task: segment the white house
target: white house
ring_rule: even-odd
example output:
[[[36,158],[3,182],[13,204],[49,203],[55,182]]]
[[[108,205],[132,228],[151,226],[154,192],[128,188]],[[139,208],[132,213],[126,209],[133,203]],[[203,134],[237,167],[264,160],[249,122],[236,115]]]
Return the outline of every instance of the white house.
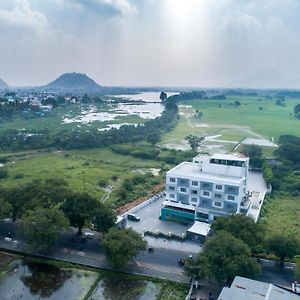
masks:
[[[194,158],[192,162],[183,162],[166,173],[166,198],[161,210],[161,220],[172,219],[177,219],[188,223],[196,220],[204,222],[211,223],[219,216],[224,216],[239,212],[246,207],[248,190],[247,189],[247,183],[249,163],[249,158],[242,155],[243,154],[228,154],[199,155]]]

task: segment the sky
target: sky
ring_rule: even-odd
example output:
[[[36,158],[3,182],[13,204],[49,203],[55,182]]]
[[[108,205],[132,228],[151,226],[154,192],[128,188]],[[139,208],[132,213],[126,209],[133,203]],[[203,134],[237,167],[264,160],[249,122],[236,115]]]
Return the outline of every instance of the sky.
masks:
[[[127,0],[0,0],[0,78],[14,86],[30,86],[46,84],[65,72],[78,72],[85,73],[101,85],[110,86],[222,87],[256,85],[263,87],[300,87],[300,0]]]

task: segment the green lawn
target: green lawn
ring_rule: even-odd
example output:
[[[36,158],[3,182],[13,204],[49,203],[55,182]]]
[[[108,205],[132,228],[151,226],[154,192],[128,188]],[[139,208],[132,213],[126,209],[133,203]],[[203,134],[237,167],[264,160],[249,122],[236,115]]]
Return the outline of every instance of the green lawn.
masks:
[[[44,152],[30,152],[29,154],[23,153],[21,156],[10,154],[10,161],[7,166],[9,177],[5,179],[0,180],[0,184],[6,187],[15,186],[32,181],[34,179],[41,179],[53,177],[59,177],[63,178],[69,183],[70,187],[77,191],[86,191],[97,197],[102,197],[104,193],[103,189],[99,187],[98,182],[102,179],[108,180],[109,184],[115,187],[119,186],[124,178],[132,174],[139,169],[160,168],[161,162],[150,160],[145,160],[136,158],[129,156],[119,155],[107,149],[94,149],[90,150],[52,152],[50,153]],[[118,176],[118,181],[112,181],[112,176]]]
[[[219,140],[235,141],[239,141],[246,137],[254,137],[258,138],[262,136],[267,139],[274,138],[276,142],[281,134],[292,134],[300,137],[300,121],[293,117],[292,112],[295,105],[300,103],[300,99],[286,99],[286,107],[275,105],[275,100],[266,100],[259,97],[238,97],[230,97],[225,100],[192,100],[181,103],[180,110],[180,119],[174,131],[164,134],[161,144],[176,144],[181,143],[187,135],[192,134],[200,136],[216,135],[220,134]],[[195,109],[202,111],[204,115],[202,118],[194,118]],[[238,108],[232,105],[234,101],[240,101],[241,104]],[[260,106],[264,110],[259,110]]]
[[[300,197],[294,197],[278,196],[275,198],[272,197],[266,198],[263,209],[261,220],[262,223],[265,223],[267,231],[267,236],[270,236],[274,234],[284,235],[291,234],[300,237]]]

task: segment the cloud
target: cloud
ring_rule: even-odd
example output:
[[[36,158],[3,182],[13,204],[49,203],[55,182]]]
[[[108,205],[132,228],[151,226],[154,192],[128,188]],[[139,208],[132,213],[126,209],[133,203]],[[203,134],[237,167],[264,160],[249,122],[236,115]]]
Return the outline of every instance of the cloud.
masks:
[[[78,0],[55,0],[60,4],[66,7],[75,9],[79,10],[92,12],[103,15],[106,15],[110,17],[113,17],[117,15],[123,15],[121,16],[137,13],[137,7],[129,2],[128,0],[88,0],[84,1]]]
[[[0,28],[7,28],[7,27],[19,29],[27,29],[39,31],[49,26],[47,19],[44,14],[38,11],[31,10],[30,6],[27,0],[15,0],[15,6],[12,10],[8,10],[4,9],[0,10]]]

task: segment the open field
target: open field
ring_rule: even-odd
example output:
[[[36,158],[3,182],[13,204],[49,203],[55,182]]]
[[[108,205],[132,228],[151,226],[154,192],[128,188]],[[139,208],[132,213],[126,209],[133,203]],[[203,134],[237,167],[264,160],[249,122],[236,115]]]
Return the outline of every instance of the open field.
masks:
[[[9,176],[7,178],[0,180],[0,184],[5,187],[16,186],[29,182],[35,179],[41,179],[55,177],[63,178],[68,182],[70,187],[77,191],[86,191],[98,198],[103,196],[106,192],[99,185],[99,181],[104,180],[115,188],[119,187],[123,180],[130,175],[136,174],[142,170],[147,170],[151,168],[160,168],[162,162],[151,160],[147,160],[136,158],[130,156],[117,154],[107,149],[94,149],[90,150],[43,152],[33,151],[19,155],[10,153],[10,161],[7,166]],[[116,176],[117,180],[112,180],[112,176]]]
[[[161,145],[171,146],[181,148],[185,148],[189,146],[183,141],[187,135],[192,134],[199,136],[217,136],[209,143],[215,145],[215,149],[210,150],[221,152],[232,151],[234,142],[238,142],[248,137],[270,140],[274,138],[275,143],[281,134],[292,134],[300,137],[300,121],[294,118],[292,114],[293,108],[296,104],[300,103],[300,99],[286,99],[286,106],[281,106],[275,105],[275,100],[267,100],[261,97],[252,97],[241,96],[237,97],[229,97],[225,100],[194,100],[182,102],[180,106],[180,120],[174,131],[165,134],[162,140]],[[203,112],[203,118],[198,118],[194,117],[196,109]],[[233,106],[233,101],[240,101],[241,105],[238,107]]]
[[[267,236],[270,236],[274,234],[300,236],[300,197],[276,196],[276,198],[267,198],[264,205],[262,213],[261,222],[266,224]]]

